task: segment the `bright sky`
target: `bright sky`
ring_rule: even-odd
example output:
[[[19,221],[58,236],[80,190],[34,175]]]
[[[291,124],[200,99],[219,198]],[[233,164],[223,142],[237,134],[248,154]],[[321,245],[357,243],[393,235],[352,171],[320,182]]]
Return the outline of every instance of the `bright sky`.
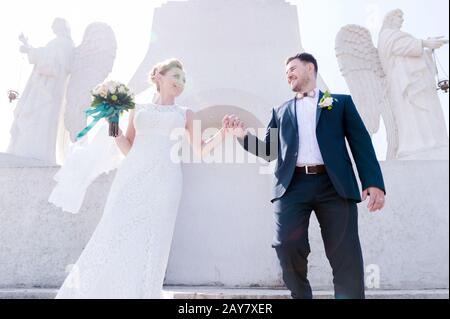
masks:
[[[71,26],[73,39],[77,45],[81,42],[82,36],[87,25],[92,22],[99,21],[108,23],[114,30],[118,44],[117,56],[113,71],[110,77],[126,83],[129,81],[147,52],[151,29],[153,9],[166,1],[132,0],[126,3],[108,0],[80,0],[76,1],[58,0],[11,0],[4,4],[0,13],[0,38],[3,42],[0,64],[0,152],[6,151],[9,139],[9,131],[13,118],[12,112],[15,104],[9,104],[6,93],[8,89],[23,90],[32,67],[27,63],[25,56],[19,53],[18,35],[22,32],[28,37],[31,46],[43,46],[54,37],[50,27],[55,16],[65,18]],[[374,35],[374,44],[385,13],[393,9],[400,8],[405,12],[405,23],[403,29],[417,37],[423,38],[442,35],[449,38],[449,2],[445,0],[307,0],[292,0],[291,3],[298,5],[301,37],[304,49],[315,55],[319,62],[321,75],[332,92],[349,93],[345,82],[340,73],[334,51],[334,39],[340,28],[347,24],[358,24],[368,27]],[[384,159],[386,145],[383,131],[374,137],[375,148],[380,159]],[[438,56],[447,74],[449,69],[449,50],[447,46],[438,52]],[[441,93],[441,99],[448,127],[449,111],[449,96]]]

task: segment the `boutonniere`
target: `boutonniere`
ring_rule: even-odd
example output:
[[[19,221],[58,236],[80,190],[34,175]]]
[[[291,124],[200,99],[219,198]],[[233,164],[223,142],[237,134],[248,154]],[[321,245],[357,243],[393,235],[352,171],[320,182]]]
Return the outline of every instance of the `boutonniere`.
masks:
[[[325,91],[327,92],[324,92],[323,96],[319,102],[319,107],[323,109],[325,108],[328,110],[332,110],[333,106],[333,103],[337,101],[338,100],[332,97],[329,91]]]

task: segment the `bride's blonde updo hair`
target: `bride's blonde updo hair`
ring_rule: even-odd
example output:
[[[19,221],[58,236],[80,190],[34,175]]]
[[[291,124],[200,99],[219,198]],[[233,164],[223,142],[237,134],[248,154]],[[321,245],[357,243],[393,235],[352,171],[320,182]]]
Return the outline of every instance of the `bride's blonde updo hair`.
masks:
[[[156,85],[157,86],[157,90],[159,93],[160,89],[156,81],[156,76],[158,73],[162,75],[164,75],[170,70],[173,68],[178,68],[182,70],[183,70],[183,66],[181,62],[177,59],[176,58],[173,58],[160,62],[153,66],[152,70],[149,77],[150,82]]]

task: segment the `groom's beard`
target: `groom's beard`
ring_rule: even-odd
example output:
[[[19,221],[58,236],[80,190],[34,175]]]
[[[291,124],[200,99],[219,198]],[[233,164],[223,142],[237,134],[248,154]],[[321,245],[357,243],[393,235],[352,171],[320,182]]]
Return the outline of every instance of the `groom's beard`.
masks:
[[[296,86],[291,90],[296,93],[300,93],[304,92],[304,90],[310,86],[310,84],[311,80],[307,78],[305,79],[298,80],[298,82]]]

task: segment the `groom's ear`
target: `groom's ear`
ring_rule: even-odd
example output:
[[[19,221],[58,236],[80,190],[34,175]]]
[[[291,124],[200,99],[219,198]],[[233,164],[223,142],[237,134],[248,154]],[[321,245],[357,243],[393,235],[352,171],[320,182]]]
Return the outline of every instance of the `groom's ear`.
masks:
[[[311,74],[317,75],[316,72],[314,64],[310,62],[311,63],[307,63],[308,72],[313,73]]]

